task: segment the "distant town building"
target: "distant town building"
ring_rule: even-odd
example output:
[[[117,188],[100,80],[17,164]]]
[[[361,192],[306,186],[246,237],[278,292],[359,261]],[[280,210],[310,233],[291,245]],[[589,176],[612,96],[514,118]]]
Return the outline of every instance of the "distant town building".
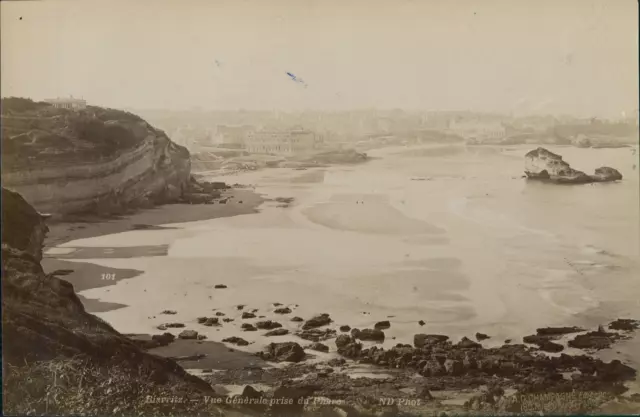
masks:
[[[486,120],[471,118],[472,119],[452,120],[449,127],[452,132],[466,139],[487,140],[492,140],[504,138],[506,134],[506,126],[499,120]]]
[[[63,98],[47,99],[44,101],[52,105],[56,108],[62,108],[76,110],[81,110],[86,108],[86,101],[83,99],[78,99],[72,97],[68,98]]]
[[[264,153],[289,155],[299,153],[307,152],[315,149],[317,140],[315,133],[308,130],[300,129],[293,129],[285,131],[267,130],[254,131],[249,133],[245,142],[245,146],[246,150],[252,153]]]
[[[238,148],[243,147],[249,133],[252,129],[252,127],[247,125],[236,125],[232,126],[226,125],[218,125],[216,131],[215,138],[217,143],[223,146],[228,146]]]

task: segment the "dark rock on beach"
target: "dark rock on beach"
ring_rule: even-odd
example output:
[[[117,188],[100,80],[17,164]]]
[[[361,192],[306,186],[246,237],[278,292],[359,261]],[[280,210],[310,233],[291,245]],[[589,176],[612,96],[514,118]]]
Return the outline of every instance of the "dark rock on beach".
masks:
[[[640,321],[632,319],[620,319],[620,318],[609,324],[609,328],[613,330],[632,331],[640,328]]]
[[[265,333],[265,336],[280,336],[288,334],[290,332],[286,329],[280,328],[278,328]]]
[[[617,340],[621,338],[620,334],[607,332],[600,326],[597,331],[589,332],[585,334],[576,336],[576,337],[567,343],[570,347],[588,350],[598,350],[608,348]]]
[[[375,322],[374,328],[376,329],[380,329],[382,330],[390,328],[391,326],[389,321],[381,321],[376,323]]]
[[[315,316],[308,320],[304,323],[303,328],[305,330],[323,326],[330,324],[332,321],[329,316],[329,314],[324,313],[319,315]]]
[[[571,327],[550,327],[538,328],[536,331],[537,335],[546,336],[558,336],[585,331],[585,329],[573,326]]]
[[[342,332],[349,332],[351,329],[351,327],[347,325],[344,325],[340,326],[339,330]]]
[[[329,347],[326,345],[322,343],[316,342],[309,346],[309,349],[321,352],[325,352],[325,353],[329,352]]]
[[[265,320],[263,321],[259,321],[255,323],[255,326],[259,329],[266,329],[266,330],[279,328],[283,326],[280,323],[269,320]]]
[[[415,334],[414,337],[414,346],[417,348],[421,348],[425,346],[428,346],[441,343],[446,341],[450,338],[444,335],[430,334]]]
[[[281,362],[281,361],[288,362],[299,362],[304,359],[306,355],[302,347],[298,344],[294,342],[286,342],[282,343],[272,343],[265,347],[264,351],[257,353],[260,357],[266,360]]]
[[[241,318],[244,319],[249,319],[254,318],[257,316],[253,313],[249,312],[243,312]]]
[[[239,337],[231,336],[233,337],[226,338],[221,341],[224,342],[235,344],[239,346],[245,346],[249,345],[249,342]]]
[[[289,321],[296,322],[300,322],[304,321],[304,319],[300,317],[296,316],[294,317]]]
[[[366,341],[370,341],[383,342],[385,338],[385,334],[381,330],[375,329],[365,329],[352,333],[355,338]]]
[[[296,333],[297,336],[303,339],[316,342],[323,341],[335,337],[336,331],[335,330],[326,328],[327,329],[316,329],[304,330]]]
[[[279,314],[288,314],[292,312],[292,310],[291,309],[287,307],[282,307],[284,308],[278,308],[274,310],[274,313]]]
[[[249,323],[243,323],[241,326],[241,328],[245,331],[257,331],[256,327],[253,325]]]
[[[476,339],[476,340],[480,341],[485,340],[490,338],[491,337],[487,335],[482,333],[477,332],[475,335]]]
[[[178,336],[178,338],[183,339],[197,339],[198,335],[198,332],[193,330],[183,330]]]

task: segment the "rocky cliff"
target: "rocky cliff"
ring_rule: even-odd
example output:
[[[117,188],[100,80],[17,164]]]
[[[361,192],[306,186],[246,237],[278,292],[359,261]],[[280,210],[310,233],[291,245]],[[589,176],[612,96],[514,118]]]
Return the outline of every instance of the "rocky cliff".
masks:
[[[136,115],[122,111],[91,106],[81,111],[55,108],[48,104],[20,98],[2,99],[2,156],[3,186],[18,192],[39,211],[59,215],[81,212],[94,212],[112,213],[134,206],[146,206],[179,199],[189,185],[190,163],[188,150],[174,143],[161,131],[153,127]]]
[[[614,181],[622,179],[621,173],[614,168],[606,167],[601,167],[595,170],[594,175],[589,175],[583,172],[574,169],[559,155],[551,152],[544,148],[540,147],[525,154],[525,173],[529,179],[534,179],[543,180],[560,183],[585,183]]]
[[[2,316],[3,348],[3,388],[4,410],[12,414],[91,414],[95,415],[188,413],[205,409],[207,414],[215,415],[219,410],[201,401],[179,405],[144,402],[147,395],[202,399],[206,395],[215,396],[211,386],[202,380],[188,374],[172,360],[155,356],[142,351],[137,345],[100,319],[86,312],[75,293],[72,285],[65,281],[45,274],[40,265],[42,243],[47,229],[41,215],[18,194],[2,188]]]

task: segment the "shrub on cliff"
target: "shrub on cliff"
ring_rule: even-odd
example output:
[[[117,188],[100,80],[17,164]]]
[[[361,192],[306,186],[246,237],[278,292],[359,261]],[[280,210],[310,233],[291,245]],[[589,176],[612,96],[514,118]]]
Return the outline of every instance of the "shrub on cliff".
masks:
[[[81,119],[76,123],[75,128],[78,139],[92,144],[103,149],[106,154],[111,154],[119,151],[123,151],[129,149],[138,145],[140,141],[131,130],[119,125],[113,124],[108,124],[96,119]]]
[[[43,108],[51,107],[51,105],[45,102],[36,102],[32,100],[27,98],[15,97],[10,97],[6,98],[2,98],[0,101],[0,105],[2,114],[9,114],[22,113],[31,111],[35,111],[39,110]]]

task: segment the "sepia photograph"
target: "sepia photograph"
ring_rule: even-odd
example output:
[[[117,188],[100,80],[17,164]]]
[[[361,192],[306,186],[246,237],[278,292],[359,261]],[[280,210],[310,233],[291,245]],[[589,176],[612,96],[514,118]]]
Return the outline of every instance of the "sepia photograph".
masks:
[[[404,417],[556,415],[640,415],[640,289],[639,8],[637,0],[13,0],[0,2],[2,223],[2,413],[15,416]]]

